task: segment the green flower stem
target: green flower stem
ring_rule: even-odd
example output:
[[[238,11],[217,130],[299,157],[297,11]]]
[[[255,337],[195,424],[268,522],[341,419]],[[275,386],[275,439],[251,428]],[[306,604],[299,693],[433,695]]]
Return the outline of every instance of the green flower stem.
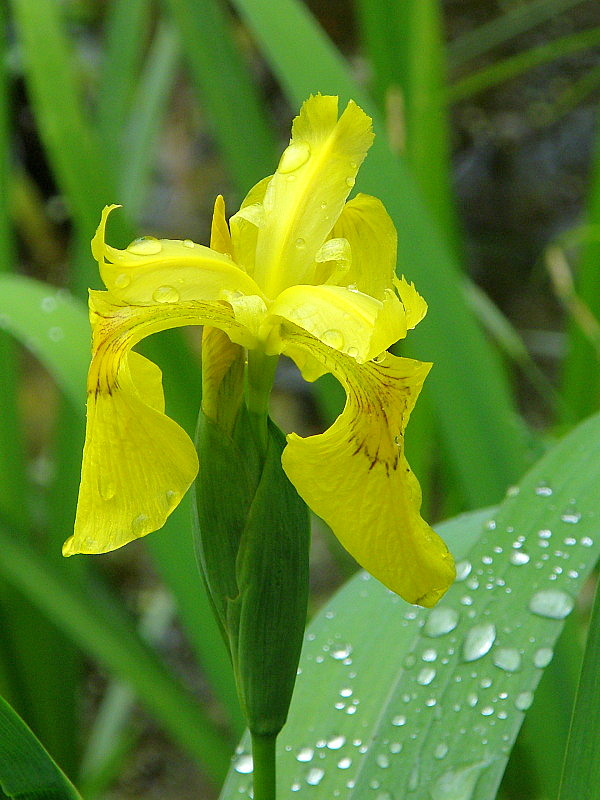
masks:
[[[267,422],[269,406],[269,399],[278,360],[278,356],[269,356],[258,350],[248,350],[246,397],[246,403],[252,425],[260,451],[263,456],[266,452],[268,440]]]
[[[264,735],[252,734],[253,776],[253,792],[254,800],[276,800],[276,735]]]

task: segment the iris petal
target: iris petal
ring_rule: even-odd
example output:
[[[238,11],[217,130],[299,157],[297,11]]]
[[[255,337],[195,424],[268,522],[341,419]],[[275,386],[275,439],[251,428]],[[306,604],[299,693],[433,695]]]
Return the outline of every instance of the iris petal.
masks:
[[[334,237],[344,237],[349,241],[352,253],[352,264],[344,279],[344,284],[353,284],[361,291],[383,301],[386,289],[392,288],[396,265],[397,241],[396,229],[384,206],[377,198],[363,194],[359,194],[346,204],[332,232]]]
[[[108,290],[123,304],[146,305],[157,303],[173,303],[197,300],[210,301],[221,299],[223,288],[249,295],[261,295],[260,289],[252,279],[226,255],[191,241],[143,239],[133,243],[125,251],[112,247],[105,242],[105,230],[108,216],[116,206],[107,206],[103,212],[101,222],[92,243],[92,251],[99,264],[102,278]]]
[[[283,154],[276,172],[269,183],[263,201],[266,222],[257,232],[254,277],[268,297],[274,298],[284,288],[297,284],[312,283],[316,253],[321,248],[342,210],[345,201],[352,188],[358,170],[373,139],[370,118],[351,100],[338,121],[338,98],[318,95],[306,101],[294,122],[290,144]]]
[[[161,412],[164,406],[160,369],[138,354],[132,353],[124,359],[118,374],[118,382],[110,392],[92,392],[88,395],[86,443],[84,449],[80,490],[74,533],[63,545],[63,555],[107,552],[160,528],[188,489],[198,470],[197,456],[192,442],[183,429]]]
[[[363,365],[323,345],[298,328],[289,326],[287,332],[290,345],[307,351],[339,379],[348,394],[343,413],[325,433],[305,438],[290,433],[282,459],[283,468],[301,496],[313,510],[326,521],[342,544],[364,568],[407,601],[429,607],[435,604],[453,581],[455,574],[453,560],[444,543],[420,516],[421,494],[418,482],[408,465],[404,453],[403,438],[407,421],[431,365],[387,354],[380,363],[370,362]]]
[[[283,291],[270,306],[270,318],[281,317],[301,327],[325,344],[362,362],[370,360],[407,334],[404,309],[396,294],[389,290],[383,302],[363,293],[344,287],[328,285],[314,286],[293,286]],[[266,347],[272,347],[272,352],[281,352],[280,346],[273,336]]]

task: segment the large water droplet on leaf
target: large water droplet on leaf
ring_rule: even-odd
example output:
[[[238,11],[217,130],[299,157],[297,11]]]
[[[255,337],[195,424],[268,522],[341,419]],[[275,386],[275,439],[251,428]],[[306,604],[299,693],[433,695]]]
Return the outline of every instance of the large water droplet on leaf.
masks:
[[[495,626],[490,623],[482,623],[475,626],[469,630],[465,639],[463,647],[463,659],[468,662],[477,660],[487,654],[491,648],[495,640],[496,634]]]
[[[529,609],[536,615],[553,619],[564,619],[569,615],[574,606],[574,602],[572,598],[563,591],[555,589],[540,590],[532,596],[529,605]]]
[[[427,636],[434,638],[447,634],[456,628],[459,618],[458,612],[452,608],[437,607],[431,611],[423,629],[423,633]]]

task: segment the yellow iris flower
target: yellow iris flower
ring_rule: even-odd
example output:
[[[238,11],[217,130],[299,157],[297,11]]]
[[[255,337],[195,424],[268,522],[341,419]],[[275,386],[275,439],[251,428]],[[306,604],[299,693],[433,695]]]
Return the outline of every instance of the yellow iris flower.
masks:
[[[373,137],[370,119],[352,100],[338,119],[338,98],[318,95],[307,99],[293,125],[292,136],[274,175],[256,184],[227,225],[222,197],[215,202],[212,249],[192,242],[144,238],[121,251],[105,243],[105,225],[113,206],[106,208],[91,246],[107,291],[90,291],[93,355],[88,378],[87,430],[74,535],[65,542],[63,554],[108,552],[161,527],[197,475],[198,461],[192,440],[165,412],[160,369],[131,349],[146,336],[164,329],[193,324],[221,328],[234,343],[272,355],[284,354],[292,358],[308,381],[330,372],[342,383],[348,397],[343,412],[325,433],[305,438],[290,433],[282,458],[284,471],[308,506],[327,522],[343,545],[365,569],[408,601],[431,607],[455,578],[453,560],[443,542],[420,517],[421,491],[404,455],[403,436],[412,409],[431,365],[389,354],[387,350],[422,319],[428,307],[411,283],[395,277],[396,231],[380,200],[361,194],[346,202]]]

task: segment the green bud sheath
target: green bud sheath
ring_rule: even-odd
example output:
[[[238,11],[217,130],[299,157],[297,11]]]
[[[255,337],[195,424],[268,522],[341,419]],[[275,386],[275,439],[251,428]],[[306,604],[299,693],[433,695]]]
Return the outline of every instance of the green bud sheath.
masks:
[[[231,438],[200,412],[197,444],[202,467],[196,486],[197,525],[196,542],[200,565],[231,654],[241,704],[250,730],[257,735],[276,735],[285,723],[293,689],[305,625],[308,589],[309,520],[308,509],[288,480],[281,466],[281,453],[285,445],[285,436],[269,419],[267,449],[263,465],[257,464],[253,437],[246,423],[247,415],[243,406]]]

